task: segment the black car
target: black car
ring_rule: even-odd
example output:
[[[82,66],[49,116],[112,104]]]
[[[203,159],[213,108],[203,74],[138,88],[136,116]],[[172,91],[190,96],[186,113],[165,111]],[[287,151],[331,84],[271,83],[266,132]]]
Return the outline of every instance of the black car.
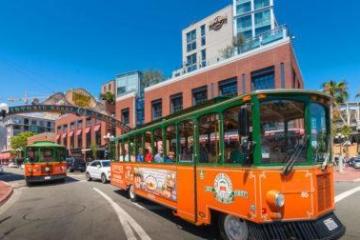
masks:
[[[84,160],[75,158],[68,158],[66,159],[67,163],[69,172],[80,171],[80,172],[84,172],[86,168],[86,164]]]

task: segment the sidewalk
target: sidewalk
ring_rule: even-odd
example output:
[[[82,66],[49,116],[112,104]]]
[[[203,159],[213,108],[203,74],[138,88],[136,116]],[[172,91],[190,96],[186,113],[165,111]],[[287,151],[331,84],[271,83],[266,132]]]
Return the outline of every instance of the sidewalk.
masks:
[[[0,181],[0,206],[10,197],[13,192],[13,188],[10,185],[3,181]]]
[[[337,182],[360,182],[360,169],[355,169],[351,167],[344,167],[344,169],[343,173],[339,173],[336,168],[334,174],[336,183]]]

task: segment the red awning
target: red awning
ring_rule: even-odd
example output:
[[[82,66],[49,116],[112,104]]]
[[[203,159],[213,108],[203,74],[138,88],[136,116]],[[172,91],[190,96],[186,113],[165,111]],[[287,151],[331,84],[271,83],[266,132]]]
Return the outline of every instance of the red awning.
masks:
[[[62,136],[62,138],[66,138],[67,134],[65,132]]]
[[[85,129],[85,132],[86,134],[90,132],[90,127],[89,127]]]
[[[82,130],[80,129],[78,130],[77,130],[76,134],[77,136],[81,134],[82,132]]]
[[[56,141],[57,140],[59,139],[61,135],[59,133],[56,137]]]
[[[101,125],[98,125],[94,127],[94,130],[95,132],[100,130]]]
[[[70,133],[69,131],[69,137],[72,137],[74,133],[72,130]]]
[[[11,157],[11,153],[7,152],[3,153],[0,153],[0,160],[4,160],[12,158]]]

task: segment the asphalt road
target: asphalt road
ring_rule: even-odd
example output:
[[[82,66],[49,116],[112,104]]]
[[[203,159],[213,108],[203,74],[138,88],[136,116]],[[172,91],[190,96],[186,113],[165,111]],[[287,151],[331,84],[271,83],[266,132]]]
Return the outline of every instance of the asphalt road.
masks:
[[[169,239],[173,240],[182,239],[190,240],[195,239],[217,239],[217,234],[214,227],[196,227],[172,215],[171,210],[145,200],[141,200],[137,203],[132,203],[124,194],[109,184],[103,184],[99,182],[87,182],[83,174],[78,173],[72,174],[67,178],[66,183],[38,184],[29,188],[25,184],[22,174],[22,170],[16,169],[6,169],[6,173],[0,176],[0,180],[7,181],[15,188],[15,192],[8,202],[0,207],[0,240],[45,239],[54,240],[87,239],[118,239],[164,240]],[[358,221],[360,217],[360,191],[337,202],[336,214],[347,227],[346,235],[342,238],[351,240],[360,239],[360,229]],[[360,185],[360,183],[336,183],[336,196]]]

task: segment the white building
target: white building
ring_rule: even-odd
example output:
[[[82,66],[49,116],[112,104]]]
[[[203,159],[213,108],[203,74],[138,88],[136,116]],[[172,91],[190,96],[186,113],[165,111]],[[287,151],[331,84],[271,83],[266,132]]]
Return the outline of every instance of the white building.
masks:
[[[274,0],[233,0],[233,3],[194,23],[182,30],[182,67],[173,72],[173,77],[179,76],[216,63],[235,54],[239,54],[262,46],[268,43],[282,39],[287,36],[287,32],[285,28],[277,26],[274,11]],[[243,41],[242,47],[238,48],[234,48],[234,38],[241,36]]]
[[[10,141],[11,137],[23,132],[30,131],[36,133],[50,132],[54,132],[55,121],[58,117],[58,115],[43,113],[33,113],[29,114],[24,114],[10,115],[6,117],[3,121],[0,121],[0,152],[12,150],[10,145]]]

